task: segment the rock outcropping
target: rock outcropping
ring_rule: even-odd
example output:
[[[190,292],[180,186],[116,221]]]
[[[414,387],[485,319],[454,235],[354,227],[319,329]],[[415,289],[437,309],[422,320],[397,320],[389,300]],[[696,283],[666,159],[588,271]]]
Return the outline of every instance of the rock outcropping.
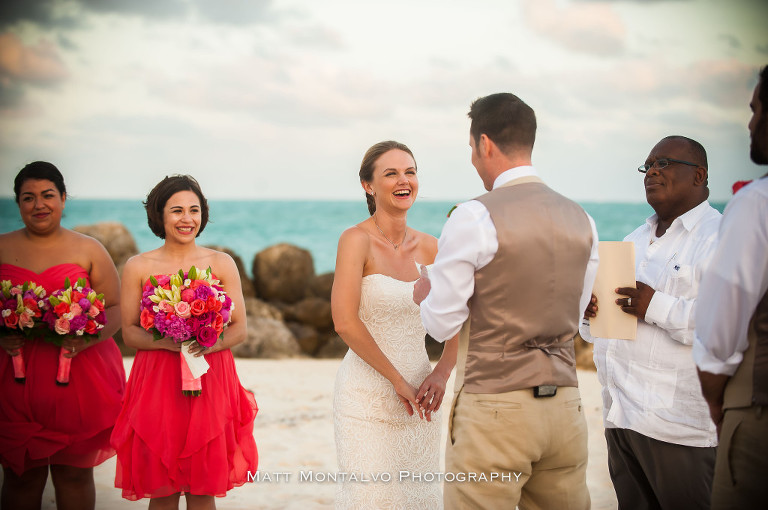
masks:
[[[126,227],[122,223],[116,222],[103,222],[90,225],[83,225],[75,226],[73,230],[97,239],[106,249],[113,261],[120,275],[122,273],[122,269],[128,259],[138,253],[138,249],[133,237]]]

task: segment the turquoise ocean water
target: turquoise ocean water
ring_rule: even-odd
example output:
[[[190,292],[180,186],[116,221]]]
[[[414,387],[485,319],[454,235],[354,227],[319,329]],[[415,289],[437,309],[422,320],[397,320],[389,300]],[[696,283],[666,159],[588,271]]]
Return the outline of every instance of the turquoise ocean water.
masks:
[[[343,230],[369,216],[364,201],[319,201],[209,200],[210,214],[209,224],[198,239],[198,243],[222,245],[230,248],[241,257],[249,274],[254,254],[272,245],[282,242],[294,244],[312,252],[316,273],[334,271],[337,241]],[[132,234],[141,252],[158,247],[163,242],[153,235],[147,226],[145,212],[140,200],[100,200],[68,198],[62,223],[66,227],[108,221],[118,221],[124,224]],[[586,203],[580,203],[595,220],[600,240],[620,240],[645,220],[654,211],[645,203]],[[448,212],[455,203],[444,201],[418,201],[409,212],[408,223],[411,227],[439,237]],[[0,197],[0,233],[23,227],[14,199]],[[712,204],[722,212],[725,203]]]

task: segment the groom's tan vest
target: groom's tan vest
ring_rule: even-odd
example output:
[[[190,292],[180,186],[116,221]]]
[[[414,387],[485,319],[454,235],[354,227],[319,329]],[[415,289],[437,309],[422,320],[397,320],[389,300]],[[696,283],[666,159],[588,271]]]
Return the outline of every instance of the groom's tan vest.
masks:
[[[460,365],[465,351],[464,390],[471,393],[501,393],[542,385],[577,386],[573,341],[582,312],[579,303],[592,244],[592,231],[587,216],[581,207],[550,189],[537,178],[529,177],[513,181],[476,199],[487,208],[497,231],[499,247],[493,261],[475,273],[475,291],[470,301],[469,342],[460,348]]]
[[[768,293],[766,293],[758,304],[749,324],[748,335],[748,348],[744,353],[744,357],[737,370],[726,386],[723,409],[746,407],[754,405],[763,406],[768,406]]]

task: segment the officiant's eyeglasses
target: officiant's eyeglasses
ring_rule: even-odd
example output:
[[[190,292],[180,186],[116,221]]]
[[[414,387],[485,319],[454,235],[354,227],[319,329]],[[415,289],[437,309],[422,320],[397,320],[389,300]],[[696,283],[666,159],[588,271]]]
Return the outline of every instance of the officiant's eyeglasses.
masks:
[[[671,163],[678,163],[696,167],[699,167],[700,165],[686,161],[669,158],[663,158],[655,161],[654,163],[650,164],[647,163],[639,166],[637,170],[642,173],[648,172],[651,168],[655,166],[659,170],[666,168]]]

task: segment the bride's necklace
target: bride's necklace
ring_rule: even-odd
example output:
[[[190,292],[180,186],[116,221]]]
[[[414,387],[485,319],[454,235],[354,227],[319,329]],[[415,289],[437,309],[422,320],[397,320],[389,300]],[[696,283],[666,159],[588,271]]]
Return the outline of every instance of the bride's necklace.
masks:
[[[373,219],[374,223],[376,227],[378,230],[387,241],[392,245],[395,250],[398,250],[399,246],[401,246],[405,240],[407,235],[407,226],[403,237],[403,238],[400,243],[395,243],[387,237],[378,225],[375,214],[374,212]]]

